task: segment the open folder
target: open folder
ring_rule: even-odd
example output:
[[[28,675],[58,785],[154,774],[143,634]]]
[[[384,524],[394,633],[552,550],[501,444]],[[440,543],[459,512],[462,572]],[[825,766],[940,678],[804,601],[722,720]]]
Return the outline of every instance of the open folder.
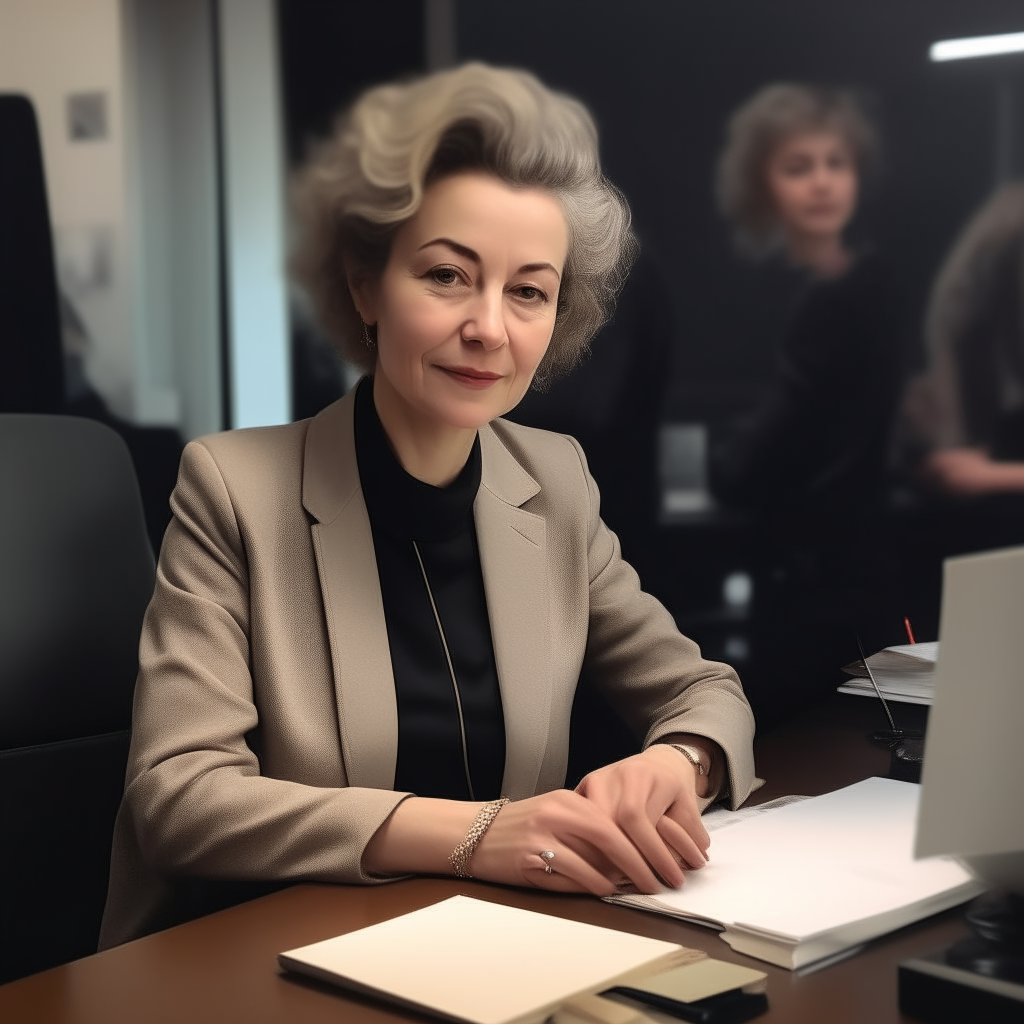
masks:
[[[542,1021],[567,1000],[642,979],[706,958],[706,954],[676,944],[457,895],[433,905],[372,926],[280,954],[280,966],[362,993],[463,1024],[531,1024]]]
[[[840,954],[871,939],[973,898],[985,889],[964,867],[948,857],[914,860],[913,849],[920,786],[888,779],[872,778],[837,791],[770,810],[713,832],[709,864],[687,874],[683,887],[654,896],[628,895],[608,897],[609,901],[663,913],[715,928],[734,950],[792,970]]]

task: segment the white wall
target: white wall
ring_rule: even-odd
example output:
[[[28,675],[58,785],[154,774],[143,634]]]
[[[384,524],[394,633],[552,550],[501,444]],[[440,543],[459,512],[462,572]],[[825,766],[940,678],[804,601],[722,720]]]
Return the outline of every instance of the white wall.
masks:
[[[86,323],[93,343],[85,362],[90,379],[116,413],[142,423],[177,425],[188,438],[223,428],[222,382],[217,99],[220,91],[226,324],[228,336],[232,427],[284,422],[290,419],[290,359],[285,274],[283,159],[275,8],[272,0],[0,0],[0,90],[27,93],[39,116],[60,279]],[[72,141],[68,132],[67,96],[96,91],[106,96],[108,129],[105,139]],[[215,18],[219,20],[220,53],[215,55]]]
[[[175,422],[189,438],[223,428],[220,344],[220,273],[218,257],[218,204],[213,26],[209,0],[124,0],[129,185],[129,206],[132,248],[138,257],[132,265],[136,416],[141,422]]]
[[[122,39],[119,0],[0,0],[0,90],[26,93],[34,103],[40,127],[57,256],[63,282],[84,317],[95,344],[87,357],[88,374],[115,410],[125,416],[134,414],[134,356],[132,334],[132,298],[127,273],[129,257],[124,138]],[[102,91],[107,97],[108,132],[105,140],[73,141],[69,138],[66,102],[69,93]]]

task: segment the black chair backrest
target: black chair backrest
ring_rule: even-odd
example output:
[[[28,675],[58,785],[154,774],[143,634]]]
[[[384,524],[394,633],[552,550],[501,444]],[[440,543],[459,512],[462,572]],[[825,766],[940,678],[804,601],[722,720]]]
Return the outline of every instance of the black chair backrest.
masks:
[[[153,588],[154,567],[134,471],[124,442],[107,426],[77,417],[0,414],[0,810],[5,838],[0,847],[0,983],[94,952],[106,890],[113,820],[122,793],[141,620]]]
[[[62,345],[54,259],[43,162],[34,109],[24,95],[0,95],[0,285],[0,412],[58,412],[63,407],[64,395]]]

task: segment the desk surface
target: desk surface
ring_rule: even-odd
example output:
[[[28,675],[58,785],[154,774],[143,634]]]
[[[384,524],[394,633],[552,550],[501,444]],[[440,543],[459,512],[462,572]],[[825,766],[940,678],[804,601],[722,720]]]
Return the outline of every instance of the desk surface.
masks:
[[[372,924],[443,899],[457,892],[676,942],[707,951],[712,956],[765,970],[769,975],[770,1012],[758,1019],[766,1024],[888,1024],[903,1020],[896,1008],[896,964],[904,958],[941,946],[966,934],[959,910],[951,911],[887,936],[847,961],[802,977],[735,953],[711,931],[654,914],[607,905],[588,897],[561,896],[450,879],[423,878],[376,887],[298,886],[0,988],[0,1020],[54,1024],[119,1024],[123,1022],[216,1022],[222,1024],[377,1022],[424,1019],[395,1013],[386,1006],[346,995],[325,985],[284,975],[275,965],[278,952]],[[757,794],[765,800],[786,792],[820,793],[888,770],[888,753],[870,746],[864,733],[877,725],[875,705],[858,697],[842,696],[812,711],[801,721],[758,740],[758,771],[772,781]]]

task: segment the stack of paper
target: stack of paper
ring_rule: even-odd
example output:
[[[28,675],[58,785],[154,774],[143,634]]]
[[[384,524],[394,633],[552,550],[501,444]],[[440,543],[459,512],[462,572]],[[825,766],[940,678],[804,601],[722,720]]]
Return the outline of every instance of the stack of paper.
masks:
[[[866,658],[880,690],[885,699],[898,702],[931,705],[933,701],[939,649],[939,641],[888,647]],[[837,688],[841,692],[876,697],[875,692],[862,662],[857,661],[843,667],[843,671],[855,677]]]
[[[707,866],[687,874],[683,887],[654,896],[626,895],[608,898],[612,901],[664,913],[722,930],[722,936],[735,950],[790,969],[835,956],[880,935],[970,899],[984,889],[961,865],[946,857],[914,861],[913,848],[919,789],[918,785],[875,777],[836,792],[783,806],[714,831]]]
[[[455,897],[400,917],[278,955],[280,966],[414,1009],[468,1024],[530,1024],[543,1021],[566,1001],[704,959],[707,954],[667,942],[461,896]]]

